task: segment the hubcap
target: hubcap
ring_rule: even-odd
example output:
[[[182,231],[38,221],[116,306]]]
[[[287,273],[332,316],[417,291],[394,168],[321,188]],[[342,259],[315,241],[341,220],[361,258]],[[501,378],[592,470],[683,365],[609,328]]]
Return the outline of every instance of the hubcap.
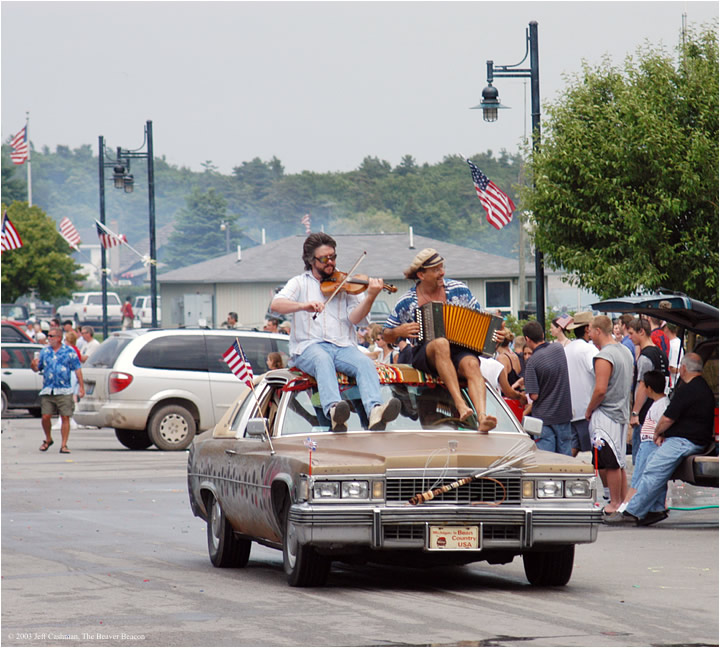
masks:
[[[214,500],[211,510],[210,521],[210,527],[212,544],[214,549],[217,550],[220,542],[221,524],[222,516],[220,506],[217,500]]]
[[[186,438],[189,431],[187,421],[181,416],[177,414],[171,414],[162,419],[159,428],[162,438],[171,443],[180,443]]]
[[[296,561],[297,543],[297,538],[295,525],[288,520],[286,527],[285,541],[288,564],[290,568],[294,569]]]

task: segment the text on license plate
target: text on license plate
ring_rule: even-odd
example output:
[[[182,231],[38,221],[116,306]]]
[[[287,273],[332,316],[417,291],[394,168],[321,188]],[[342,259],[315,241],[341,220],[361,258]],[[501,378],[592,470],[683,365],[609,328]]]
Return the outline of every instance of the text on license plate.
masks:
[[[429,526],[429,550],[452,550],[479,549],[479,526]]]

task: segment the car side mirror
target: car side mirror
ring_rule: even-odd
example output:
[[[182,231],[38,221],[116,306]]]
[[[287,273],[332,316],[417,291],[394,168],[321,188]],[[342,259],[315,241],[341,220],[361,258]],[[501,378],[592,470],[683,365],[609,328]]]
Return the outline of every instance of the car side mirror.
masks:
[[[543,424],[543,420],[536,417],[529,416],[525,416],[522,423],[524,431],[528,434],[533,437],[541,436],[542,432]]]
[[[246,428],[246,437],[263,439],[266,435],[266,428],[268,424],[268,419],[260,417],[261,418],[249,418]]]

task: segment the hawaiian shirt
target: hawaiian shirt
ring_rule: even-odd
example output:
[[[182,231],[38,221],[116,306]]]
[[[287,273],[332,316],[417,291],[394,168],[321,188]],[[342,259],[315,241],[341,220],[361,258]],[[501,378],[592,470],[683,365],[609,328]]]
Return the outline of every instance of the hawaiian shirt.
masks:
[[[38,394],[43,395],[68,395],[73,393],[73,388],[71,384],[71,374],[82,366],[75,350],[68,346],[63,344],[56,353],[48,344],[40,353],[38,368],[43,371],[43,388]]]
[[[418,306],[416,284],[401,297],[397,303],[393,311],[384,324],[384,328],[395,328],[404,323],[416,321],[416,317],[415,313]],[[466,307],[478,311],[482,310],[479,304],[466,284],[456,280],[443,279],[446,298],[446,303]]]

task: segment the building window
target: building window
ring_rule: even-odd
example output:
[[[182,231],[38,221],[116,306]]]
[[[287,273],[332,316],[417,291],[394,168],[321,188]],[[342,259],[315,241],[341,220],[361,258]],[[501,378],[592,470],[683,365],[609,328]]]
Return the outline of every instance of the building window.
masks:
[[[511,305],[511,285],[510,281],[489,281],[485,283],[486,308],[492,308],[509,309]]]

